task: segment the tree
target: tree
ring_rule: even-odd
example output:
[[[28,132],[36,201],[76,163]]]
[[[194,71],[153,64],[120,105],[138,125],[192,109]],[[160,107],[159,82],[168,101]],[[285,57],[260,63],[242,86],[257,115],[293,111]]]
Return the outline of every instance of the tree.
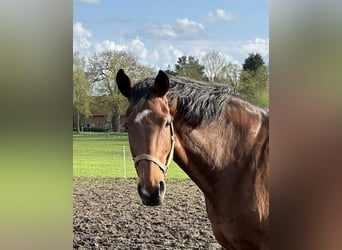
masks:
[[[269,71],[267,66],[262,66],[256,71],[251,71],[245,70],[241,72],[239,90],[240,96],[245,99],[253,103],[262,107],[269,107]]]
[[[190,78],[201,81],[207,81],[207,78],[205,77],[204,70],[204,66],[199,63],[199,60],[192,56],[186,57],[187,56],[183,56],[178,58],[177,62],[175,65],[175,74],[179,76],[182,76]]]
[[[176,74],[175,70],[174,72],[170,64],[168,64],[167,69],[163,71],[166,71],[164,72],[170,75],[176,75]]]
[[[205,72],[210,82],[216,81],[219,75],[226,63],[226,61],[224,57],[220,52],[213,50],[208,52],[207,52],[203,58],[202,57],[203,64],[205,68]]]
[[[216,81],[222,83],[224,83],[228,85],[231,93],[237,95],[239,94],[240,75],[241,73],[241,66],[231,63],[229,63],[224,65],[219,73],[216,77]]]
[[[263,59],[260,54],[256,53],[252,53],[246,58],[243,65],[243,69],[240,75],[240,79],[239,90],[240,96],[249,101],[257,105],[264,107],[268,107],[269,103],[269,74],[268,65],[266,67]]]
[[[109,50],[104,52],[94,54],[90,61],[90,72],[91,78],[94,83],[97,94],[105,96],[105,102],[107,106],[105,112],[112,117],[112,128],[117,131],[120,129],[119,122],[119,116],[128,106],[127,100],[121,95],[117,87],[115,79],[117,71],[122,68],[130,76],[132,80],[137,80],[156,73],[156,69],[138,63],[137,59],[129,52],[122,52]]]
[[[80,133],[80,123],[82,118],[85,119],[90,116],[90,103],[91,99],[90,98],[92,90],[92,86],[87,75],[86,70],[86,66],[85,59],[81,57],[76,53],[73,56],[73,100],[74,114],[76,118],[77,133]]]
[[[263,59],[260,54],[256,53],[250,53],[248,57],[245,60],[243,66],[243,70],[246,71],[256,72],[259,68],[265,65],[265,63]]]

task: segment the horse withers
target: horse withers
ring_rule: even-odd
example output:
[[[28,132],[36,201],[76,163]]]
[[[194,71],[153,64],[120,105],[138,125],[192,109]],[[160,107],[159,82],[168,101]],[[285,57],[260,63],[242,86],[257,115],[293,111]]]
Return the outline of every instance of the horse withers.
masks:
[[[164,177],[173,156],[176,163],[182,168],[204,193],[208,215],[216,239],[224,247],[228,249],[268,249],[269,187],[269,142],[268,127],[269,119],[268,112],[230,94],[227,86],[211,83],[203,83],[185,78],[169,76],[160,70],[157,76],[143,79],[134,84],[121,68],[117,74],[116,79],[120,92],[129,100],[129,106],[123,118],[128,128],[128,134],[131,151],[139,177],[138,186],[138,193],[145,205],[160,205],[163,201],[166,188]]]

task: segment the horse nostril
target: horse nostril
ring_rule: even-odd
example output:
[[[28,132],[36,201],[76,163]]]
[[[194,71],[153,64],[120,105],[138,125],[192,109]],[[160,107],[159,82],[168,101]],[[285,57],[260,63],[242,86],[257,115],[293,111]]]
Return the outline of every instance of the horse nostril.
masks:
[[[166,185],[164,181],[160,181],[159,184],[159,194],[163,194],[165,191]]]
[[[138,192],[140,196],[142,195],[146,197],[149,197],[151,195],[144,189],[146,188],[143,188],[139,183],[138,186]]]

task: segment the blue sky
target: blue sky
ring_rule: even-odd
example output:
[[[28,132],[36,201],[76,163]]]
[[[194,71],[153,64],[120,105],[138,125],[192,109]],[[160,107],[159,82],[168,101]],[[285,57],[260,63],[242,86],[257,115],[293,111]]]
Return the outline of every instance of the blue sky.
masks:
[[[82,55],[89,57],[95,52],[100,52],[110,49],[122,51],[129,51],[135,55],[139,62],[165,70],[168,64],[174,66],[178,57],[191,55],[200,60],[208,51],[215,50],[223,54],[228,62],[237,63],[241,65],[249,53],[260,53],[267,64],[269,60],[269,19],[268,0],[247,0],[243,1],[231,0],[212,0],[208,1],[190,0],[155,1],[129,0],[122,1],[108,0],[74,0],[73,9],[74,51],[78,51]]]

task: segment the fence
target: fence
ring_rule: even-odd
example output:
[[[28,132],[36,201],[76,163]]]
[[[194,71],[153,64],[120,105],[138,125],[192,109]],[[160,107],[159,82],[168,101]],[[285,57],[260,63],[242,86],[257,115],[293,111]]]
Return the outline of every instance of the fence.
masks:
[[[137,176],[130,150],[127,133],[105,133],[85,132],[78,135],[73,135],[73,175],[76,177],[99,177],[122,178],[136,178]],[[168,178],[187,178],[186,174],[174,163],[172,163],[168,171]]]

